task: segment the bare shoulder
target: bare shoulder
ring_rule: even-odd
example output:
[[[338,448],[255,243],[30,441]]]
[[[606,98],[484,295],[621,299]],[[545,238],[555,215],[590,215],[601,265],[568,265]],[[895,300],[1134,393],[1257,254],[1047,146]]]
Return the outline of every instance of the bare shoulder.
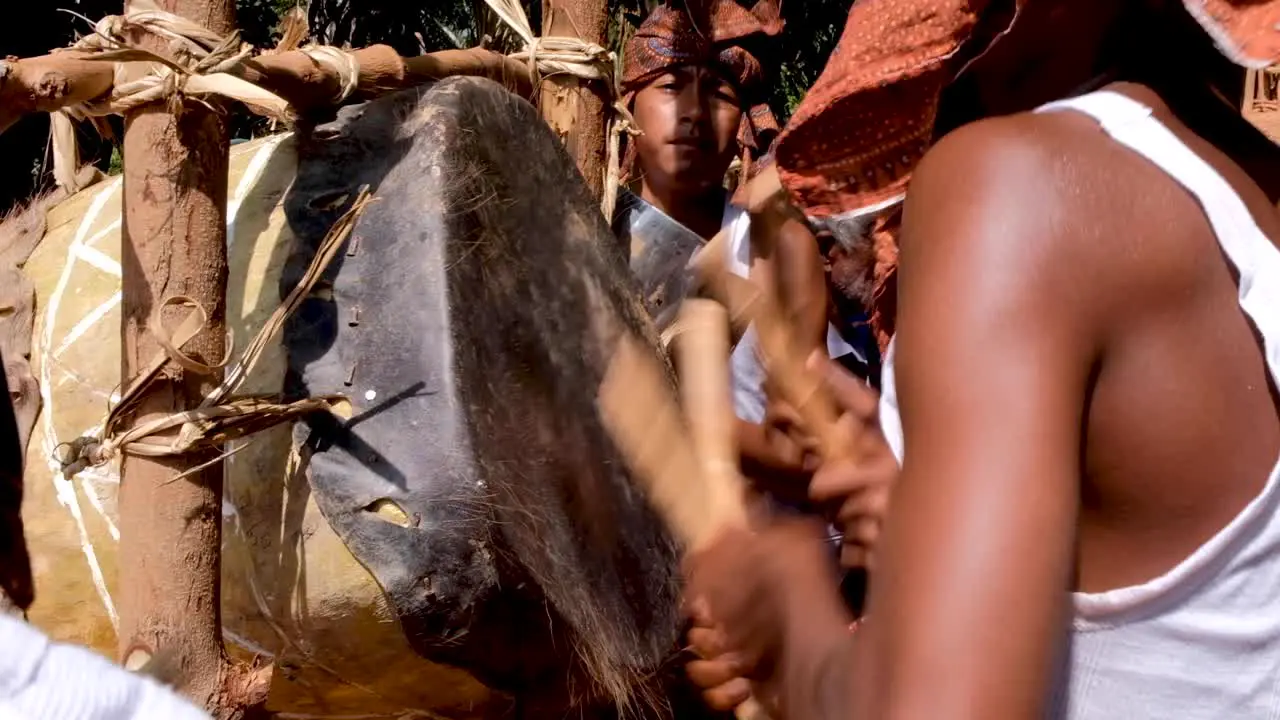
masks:
[[[972,293],[1024,304],[1053,314],[1068,312],[1090,326],[1117,317],[1117,310],[1136,308],[1187,288],[1207,255],[1186,252],[1198,234],[1208,232],[1207,223],[1190,197],[1170,178],[1152,164],[1110,139],[1090,118],[1071,112],[1055,112],[988,119],[962,127],[941,140],[926,156],[913,177],[905,208],[901,241],[903,290],[908,294],[913,275],[921,282],[932,282],[947,276],[972,278]]]

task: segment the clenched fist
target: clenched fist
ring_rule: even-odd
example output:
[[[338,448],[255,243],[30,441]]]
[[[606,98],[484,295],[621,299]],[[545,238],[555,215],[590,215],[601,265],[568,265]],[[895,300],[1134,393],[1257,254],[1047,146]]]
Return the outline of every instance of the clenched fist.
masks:
[[[899,469],[898,464],[879,426],[878,394],[838,364],[821,353],[816,353],[808,360],[809,371],[821,376],[840,413],[836,430],[848,449],[839,459],[820,462],[807,487],[808,500],[822,509],[823,513],[845,536],[840,561],[845,568],[870,567]],[[817,453],[817,443],[794,408],[776,397],[771,399],[768,410],[768,425],[773,433],[787,433],[794,446],[811,454]]]
[[[809,361],[809,370],[821,374],[841,414],[837,422],[838,430],[850,449],[842,458],[822,463],[809,485],[809,499],[823,508],[844,536],[841,558],[842,566],[871,568],[893,489],[899,475],[899,466],[881,430],[878,411],[879,395],[833,361],[816,353]]]
[[[798,701],[779,693],[787,674],[813,665],[844,643],[845,630],[851,620],[837,593],[837,569],[826,549],[822,524],[809,519],[784,518],[766,522],[756,530],[728,530],[708,547],[685,560],[687,611],[694,622],[688,640],[698,659],[687,664],[688,674],[711,708],[727,712],[753,695],[773,717],[803,717],[792,713]]]

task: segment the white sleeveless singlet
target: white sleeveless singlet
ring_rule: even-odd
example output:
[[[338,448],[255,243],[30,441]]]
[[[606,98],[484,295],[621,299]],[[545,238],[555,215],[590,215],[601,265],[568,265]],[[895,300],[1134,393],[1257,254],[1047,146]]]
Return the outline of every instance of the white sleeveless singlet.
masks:
[[[737,417],[748,422],[760,423],[764,420],[767,400],[764,390],[765,372],[758,355],[758,342],[754,325],[748,327],[732,351],[730,358],[734,409]],[[750,236],[750,215],[744,210],[732,205],[727,205],[721,227],[729,230],[729,242],[727,260],[730,271],[743,278],[749,277],[751,259]],[[837,358],[850,353],[858,354],[855,348],[845,341],[833,325],[828,324],[827,339],[827,349],[830,357]]]
[[[1274,720],[1280,717],[1280,461],[1276,462],[1262,491],[1224,528],[1169,572],[1142,584],[1099,593],[1072,593],[1074,614],[1068,651],[1056,681],[1048,716],[1057,720],[1095,720],[1106,717],[1127,720]],[[1118,93],[1103,91],[1046,105],[1037,112],[1074,111],[1093,117],[1110,137],[1164,170],[1199,202],[1226,257],[1238,272],[1238,302],[1258,330],[1271,377],[1280,386],[1280,252],[1259,229],[1243,201],[1217,171],[1188,148],[1142,104]],[[892,342],[884,363],[881,421],[886,437],[900,462],[905,448],[896,395]]]

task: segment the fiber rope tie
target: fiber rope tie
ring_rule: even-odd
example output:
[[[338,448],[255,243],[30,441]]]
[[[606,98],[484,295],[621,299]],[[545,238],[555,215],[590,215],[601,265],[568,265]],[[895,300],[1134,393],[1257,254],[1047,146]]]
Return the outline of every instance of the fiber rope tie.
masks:
[[[199,407],[190,410],[135,419],[131,425],[124,420],[170,362],[197,375],[211,375],[227,365],[231,354],[229,341],[227,358],[211,366],[193,359],[180,348],[206,328],[208,316],[204,308],[189,297],[170,296],[156,307],[146,327],[162,348],[122,392],[120,401],[109,411],[99,432],[60,445],[58,459],[67,478],[89,467],[106,464],[123,453],[151,457],[172,457],[219,446],[228,441],[259,432],[312,412],[330,410],[344,398],[340,396],[312,397],[286,403],[268,397],[232,395],[250,374],[269,342],[309,294],[350,234],[361,213],[372,200],[365,185],[347,211],[332,225],[302,279],[265,323],[235,363],[230,365],[223,382],[207,395]],[[161,321],[162,310],[173,305],[190,308],[174,329],[169,331]],[[222,454],[218,459],[234,453],[237,449]]]
[[[534,34],[528,19],[519,0],[484,0],[494,13],[522,39],[524,49],[509,56],[530,65],[537,81],[541,75],[568,74],[585,81],[605,82],[612,102],[612,110],[607,129],[607,158],[601,204],[601,209],[607,220],[612,218],[620,183],[621,147],[621,135],[628,134],[635,136],[641,134],[630,112],[621,101],[617,72],[617,55],[597,44],[573,37],[538,37]]]
[[[75,174],[79,167],[73,121],[124,113],[156,102],[168,102],[176,110],[183,97],[220,96],[241,102],[258,115],[287,120],[292,117],[291,107],[283,98],[244,79],[244,62],[254,55],[254,47],[241,42],[238,31],[225,38],[189,20],[159,9],[151,0],[141,0],[129,14],[104,17],[94,25],[93,32],[57,52],[74,51],[85,55],[87,59],[114,62],[114,85],[107,98],[72,105],[51,114],[55,178],[58,184],[72,191],[79,189]],[[341,87],[333,102],[343,102],[357,89],[359,68],[353,55],[337,48],[311,46],[300,49],[316,63],[337,75]],[[138,41],[146,35],[166,41],[165,52],[143,50]]]

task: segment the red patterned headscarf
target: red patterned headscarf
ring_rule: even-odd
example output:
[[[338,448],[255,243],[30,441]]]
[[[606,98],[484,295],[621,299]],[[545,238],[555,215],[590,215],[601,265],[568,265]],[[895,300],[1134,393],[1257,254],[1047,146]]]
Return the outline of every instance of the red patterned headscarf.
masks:
[[[738,138],[750,161],[758,158],[767,150],[779,131],[779,124],[763,98],[766,75],[760,61],[741,45],[742,41],[757,35],[776,36],[784,26],[776,0],[760,0],[749,10],[733,0],[687,0],[683,7],[662,4],[642,24],[626,47],[621,88],[625,103],[629,105],[637,92],[660,75],[676,67],[691,65],[713,66],[735,84],[749,106],[745,108]],[[623,169],[629,169],[634,161],[634,144],[629,149]]]
[[[823,73],[799,106],[778,141],[776,150],[781,180],[807,214],[820,218],[888,204],[903,196],[910,172],[929,146],[941,91],[954,77],[948,62],[971,32],[987,0],[861,0],[853,5],[841,38]]]
[[[960,48],[970,36],[990,0],[858,0],[852,7],[842,37],[825,70],[795,112],[774,148],[780,177],[796,204],[811,218],[826,219],[878,214],[873,233],[876,252],[875,283],[877,326],[883,341],[891,331],[891,319],[878,311],[889,303],[896,266],[896,216],[879,212],[892,207],[904,196],[911,173],[931,143],[941,93],[961,69],[955,59]],[[1280,59],[1280,0],[1182,0],[1188,10],[1212,36],[1225,56],[1239,64],[1260,68]],[[1018,8],[1032,0],[1015,0]]]

